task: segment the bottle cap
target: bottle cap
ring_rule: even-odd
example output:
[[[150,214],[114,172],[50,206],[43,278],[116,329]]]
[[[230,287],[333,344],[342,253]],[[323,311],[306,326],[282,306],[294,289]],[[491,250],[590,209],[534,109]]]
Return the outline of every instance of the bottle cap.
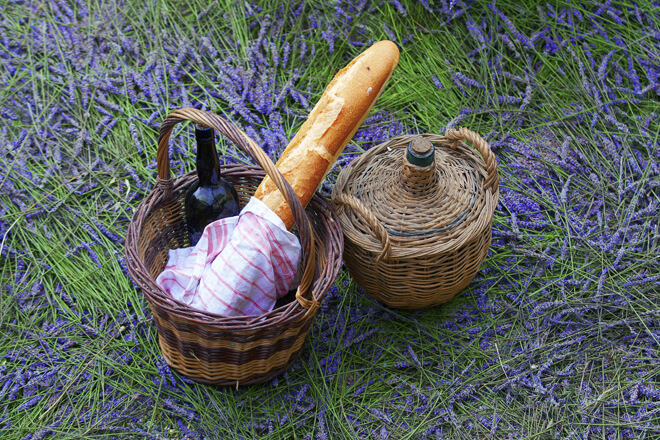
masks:
[[[195,126],[195,135],[197,139],[204,140],[210,139],[214,138],[214,129],[211,127],[201,124],[197,123]]]
[[[422,167],[429,167],[434,163],[435,157],[435,149],[433,145],[429,140],[417,135],[408,146],[406,154],[406,158],[410,164]]]

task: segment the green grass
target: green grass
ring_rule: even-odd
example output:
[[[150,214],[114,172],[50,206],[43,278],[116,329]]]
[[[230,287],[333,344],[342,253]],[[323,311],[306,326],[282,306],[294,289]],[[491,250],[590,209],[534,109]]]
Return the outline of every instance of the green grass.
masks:
[[[5,120],[0,137],[2,152],[1,196],[0,328],[5,336],[0,342],[1,438],[22,439],[48,428],[53,438],[212,438],[326,438],[455,439],[498,438],[534,439],[629,438],[626,430],[652,438],[659,433],[658,398],[647,392],[635,401],[630,395],[640,382],[656,387],[660,376],[657,284],[650,282],[623,289],[622,284],[659,273],[658,248],[658,215],[651,213],[628,229],[640,203],[660,202],[656,186],[623,192],[632,181],[659,182],[650,162],[639,174],[629,165],[636,149],[648,158],[657,155],[660,130],[656,118],[646,129],[639,118],[657,111],[657,95],[648,94],[617,106],[626,128],[601,119],[591,129],[589,113],[601,106],[583,84],[579,59],[590,78],[598,74],[599,62],[617,45],[596,33],[583,37],[596,63],[593,70],[582,44],[551,54],[515,43],[512,51],[497,34],[512,34],[505,25],[492,33],[488,48],[479,49],[461,17],[448,22],[427,12],[421,3],[410,2],[403,17],[393,3],[373,2],[372,12],[359,14],[335,39],[332,53],[311,17],[337,18],[333,4],[317,1],[306,3],[297,19],[290,5],[263,1],[258,12],[245,2],[157,1],[153,7],[132,0],[87,3],[91,14],[100,18],[72,25],[60,22],[55,3],[28,3],[38,10],[0,0],[5,18],[2,27],[11,41],[25,40],[26,57],[6,61],[23,69],[13,73],[0,66],[0,105],[21,113],[18,120]],[[89,66],[84,55],[73,59],[66,29],[74,25],[93,47],[107,42],[107,67],[120,58],[139,73],[146,69],[141,59],[174,64],[170,45],[201,45],[205,35],[228,65],[249,68],[249,51],[265,21],[281,8],[287,20],[268,27],[277,54],[290,43],[289,67],[267,71],[281,85],[290,83],[309,95],[309,108],[286,96],[280,116],[286,138],[291,139],[334,74],[362,50],[350,42],[388,39],[387,27],[402,45],[399,65],[373,111],[386,113],[384,120],[364,124],[369,131],[399,120],[408,131],[439,133],[464,109],[473,109],[459,124],[485,136],[491,143],[510,139],[496,148],[503,187],[536,203],[545,228],[521,227],[509,238],[498,238],[477,279],[448,304],[422,311],[390,310],[367,297],[342,268],[335,291],[322,306],[300,360],[274,382],[235,389],[194,384],[166,367],[147,303],[122,270],[123,246],[102,231],[124,237],[132,212],[154,184],[157,128],[136,118],[162,120],[169,111],[182,106],[178,84],[164,72],[162,102],[107,93],[117,122],[105,137],[98,125],[105,115],[92,103],[84,109],[83,83],[94,93],[107,71]],[[189,57],[183,82],[208,108],[258,132],[272,124],[267,115],[254,111],[260,119],[248,123],[226,99],[214,97],[228,87],[219,80],[227,69],[220,64],[201,66]],[[541,29],[564,39],[585,35],[587,23],[570,28],[540,15],[535,4],[496,4],[528,36]],[[657,66],[658,46],[630,22],[620,25],[603,13],[601,23],[629,44],[627,51]],[[194,168],[194,153],[188,128],[175,128],[172,170],[177,176]],[[597,247],[601,236],[620,228],[639,249],[625,255],[625,264],[613,270],[617,250],[607,253]],[[500,103],[490,94],[525,96],[525,85],[510,76],[534,75],[532,100],[525,109]],[[566,136],[571,136],[570,150],[590,172],[574,173],[554,160]],[[502,202],[493,223],[494,231],[511,230],[513,207]],[[63,123],[73,131],[59,131],[47,117],[57,103],[75,121]],[[476,3],[468,11],[476,23],[498,21],[487,5]],[[585,236],[574,225],[598,217],[589,208],[598,205],[603,214],[600,227]],[[607,152],[600,135],[622,137],[619,162]],[[465,87],[465,96],[451,78],[458,72],[476,80],[487,88]],[[56,31],[42,34],[55,45],[43,49],[30,30],[47,23]],[[553,199],[566,186],[580,201],[581,211]],[[77,83],[73,98],[48,66],[63,70]],[[140,48],[139,60],[117,53],[124,37]],[[505,388],[517,376],[529,378],[540,368],[549,368],[538,384],[521,382]],[[219,150],[235,161],[250,161],[223,140]],[[300,41],[316,47],[315,54],[300,61]],[[10,100],[29,94],[37,105],[16,107]],[[657,5],[639,5],[651,14],[649,26],[660,21]],[[138,153],[128,126],[135,123],[143,153]],[[496,53],[509,76],[493,76]],[[19,374],[30,372],[31,380],[11,392]],[[563,401],[554,405],[540,387],[552,390]],[[356,141],[347,155],[371,146],[365,141]],[[613,59],[627,67],[627,58],[619,50]],[[24,130],[25,141],[16,147],[9,145]],[[593,82],[606,103],[604,83]],[[438,89],[430,79],[435,75],[445,87]],[[496,432],[484,420],[498,419]],[[598,426],[606,428],[597,434],[584,432]],[[33,405],[21,407],[35,397],[43,397]],[[575,8],[594,10],[590,3]],[[520,146],[532,146],[534,156]]]

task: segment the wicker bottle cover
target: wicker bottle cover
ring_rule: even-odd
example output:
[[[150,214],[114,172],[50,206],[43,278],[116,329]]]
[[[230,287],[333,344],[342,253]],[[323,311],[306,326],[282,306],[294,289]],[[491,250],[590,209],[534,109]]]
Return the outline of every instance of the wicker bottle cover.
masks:
[[[402,185],[408,193],[417,195],[422,198],[426,194],[432,191],[437,184],[436,171],[434,166],[435,162],[435,150],[433,144],[428,140],[422,137],[415,137],[409,144],[405,154],[402,157],[403,162],[402,167]]]
[[[344,259],[350,273],[367,294],[392,307],[403,308],[421,308],[446,302],[468,285],[485,259],[491,240],[491,222],[499,194],[496,161],[486,142],[477,134],[463,128],[449,131],[445,136],[426,134],[415,136],[400,136],[373,148],[344,168],[338,177],[332,196],[345,237]]]

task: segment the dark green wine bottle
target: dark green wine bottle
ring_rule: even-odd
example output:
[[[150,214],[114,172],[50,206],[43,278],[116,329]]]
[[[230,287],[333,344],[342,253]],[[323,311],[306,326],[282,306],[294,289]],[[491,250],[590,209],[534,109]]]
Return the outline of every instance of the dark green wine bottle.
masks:
[[[221,176],[220,163],[216,149],[213,128],[196,125],[195,134],[197,146],[196,165],[198,181],[188,188],[185,199],[185,209],[188,232],[191,245],[195,245],[199,240],[206,226],[217,219],[239,215],[238,197],[235,188]]]

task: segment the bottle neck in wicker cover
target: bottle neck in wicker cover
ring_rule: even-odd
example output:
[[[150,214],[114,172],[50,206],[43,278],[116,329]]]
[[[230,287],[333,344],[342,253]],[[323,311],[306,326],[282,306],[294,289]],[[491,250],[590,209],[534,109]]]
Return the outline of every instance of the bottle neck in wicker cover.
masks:
[[[461,246],[490,226],[497,197],[493,198],[491,192],[483,189],[483,182],[487,176],[484,161],[479,152],[460,141],[452,150],[453,141],[437,135],[423,135],[435,145],[435,166],[425,168],[410,164],[405,157],[407,147],[413,136],[402,136],[373,148],[360,158],[352,163],[345,176],[338,179],[342,192],[355,195],[378,219],[390,236],[393,248],[414,248],[437,252]],[[354,212],[347,210],[351,225],[357,233],[378,243],[366,223],[359,220]]]

